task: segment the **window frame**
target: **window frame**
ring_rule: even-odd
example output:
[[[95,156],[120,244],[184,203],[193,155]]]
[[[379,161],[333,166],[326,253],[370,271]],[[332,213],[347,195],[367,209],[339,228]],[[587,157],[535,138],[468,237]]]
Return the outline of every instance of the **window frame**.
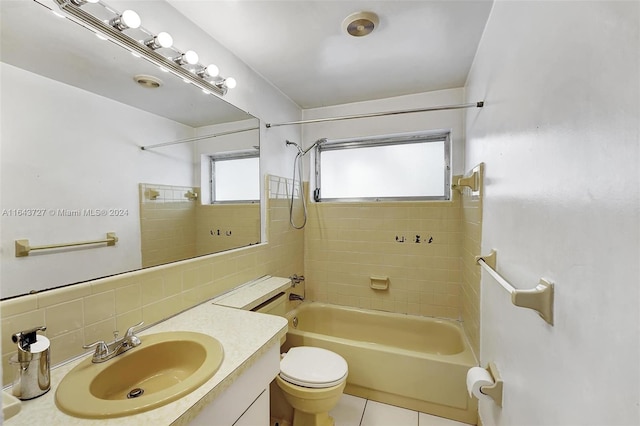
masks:
[[[322,144],[317,145],[314,150],[315,164],[315,179],[313,197],[314,202],[373,202],[396,201],[451,201],[451,130],[441,130],[436,131],[368,137],[336,140],[330,140]],[[444,156],[443,160],[444,186],[442,196],[414,196],[378,197],[332,198],[322,198],[321,193],[321,153],[326,151],[363,148],[418,143],[429,143],[431,142],[444,142]]]
[[[210,187],[211,205],[220,204],[255,204],[260,202],[260,198],[259,196],[260,190],[258,190],[258,199],[240,200],[224,200],[222,201],[216,200],[215,186],[216,180],[216,172],[215,174],[216,166],[215,168],[216,162],[224,161],[237,160],[251,158],[258,158],[259,162],[260,153],[256,150],[248,150],[244,151],[226,152],[225,153],[209,155],[210,167]]]

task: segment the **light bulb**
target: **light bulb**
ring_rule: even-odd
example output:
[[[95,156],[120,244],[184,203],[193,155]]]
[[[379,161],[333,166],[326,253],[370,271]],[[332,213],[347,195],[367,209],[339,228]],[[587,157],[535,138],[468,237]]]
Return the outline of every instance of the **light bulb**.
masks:
[[[135,29],[141,26],[141,20],[139,16],[135,11],[129,10],[125,10],[121,15],[115,18],[111,19],[110,25],[121,31],[130,28]]]
[[[129,28],[135,29],[139,27],[141,24],[141,20],[138,14],[135,12],[131,10],[125,10],[122,14],[122,22]]]
[[[190,50],[173,59],[175,60],[174,61],[178,63],[179,65],[183,65],[187,64],[192,65],[197,64],[199,58],[196,52]]]
[[[187,64],[193,65],[198,63],[199,58],[196,52],[189,50],[190,51],[186,51],[183,55],[185,60]]]
[[[237,85],[237,81],[232,77],[227,77],[224,82],[226,86],[228,89],[232,89],[236,87]]]
[[[211,77],[216,77],[219,75],[219,71],[218,67],[214,64],[209,64],[209,65],[203,68],[196,73],[202,78]]]
[[[161,48],[170,48],[173,43],[173,39],[171,35],[165,32],[160,32],[155,36],[144,41],[144,44],[153,50]]]

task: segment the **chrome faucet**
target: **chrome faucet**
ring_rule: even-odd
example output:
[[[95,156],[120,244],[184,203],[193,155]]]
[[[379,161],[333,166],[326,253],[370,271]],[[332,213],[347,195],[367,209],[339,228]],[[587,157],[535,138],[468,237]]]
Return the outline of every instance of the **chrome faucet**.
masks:
[[[305,281],[305,277],[302,275],[293,274],[288,278],[290,279],[292,284],[291,287],[294,288],[299,284]],[[290,293],[289,296],[289,300],[292,301],[304,301],[304,296],[299,295],[294,293]]]
[[[127,329],[125,335],[122,339],[118,339],[118,332],[114,331],[114,341],[110,343],[106,343],[105,341],[101,340],[88,345],[84,345],[83,348],[86,349],[96,348],[92,360],[93,363],[101,363],[113,358],[141,344],[140,339],[134,334],[133,330],[138,327],[139,327],[145,323],[143,321]]]
[[[305,277],[302,275],[293,274],[293,275],[289,277],[292,283],[292,287],[297,287],[295,286],[301,283],[301,282],[305,281]]]

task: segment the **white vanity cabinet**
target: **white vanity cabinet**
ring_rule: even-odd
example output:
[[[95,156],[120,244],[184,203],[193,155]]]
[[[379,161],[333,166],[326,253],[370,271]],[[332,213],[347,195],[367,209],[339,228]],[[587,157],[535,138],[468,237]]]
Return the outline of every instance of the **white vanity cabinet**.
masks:
[[[274,344],[243,373],[219,396],[199,413],[190,424],[198,426],[268,426],[270,421],[269,404],[269,384],[279,373],[280,354],[278,345]]]

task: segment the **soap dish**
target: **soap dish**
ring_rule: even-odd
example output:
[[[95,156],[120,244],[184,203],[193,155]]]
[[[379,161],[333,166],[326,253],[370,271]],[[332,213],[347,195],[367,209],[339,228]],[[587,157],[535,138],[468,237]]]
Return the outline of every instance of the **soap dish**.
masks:
[[[387,290],[389,286],[389,278],[386,276],[371,276],[370,279],[370,287],[375,290]]]

